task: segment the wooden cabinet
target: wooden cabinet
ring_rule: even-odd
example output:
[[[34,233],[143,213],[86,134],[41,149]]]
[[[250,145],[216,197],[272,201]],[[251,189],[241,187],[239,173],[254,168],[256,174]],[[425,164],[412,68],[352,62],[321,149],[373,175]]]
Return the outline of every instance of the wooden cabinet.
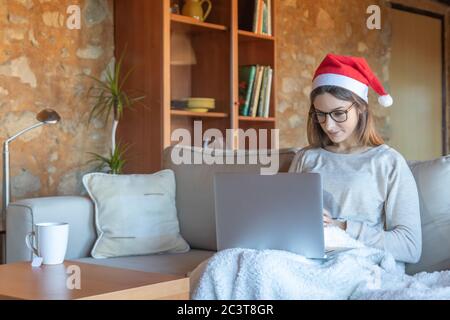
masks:
[[[120,56],[125,50],[124,70],[134,69],[126,85],[127,89],[146,94],[146,108],[138,107],[126,111],[118,129],[118,140],[129,145],[125,169],[126,173],[149,173],[161,169],[163,150],[169,146],[180,142],[171,140],[172,132],[179,128],[187,129],[191,134],[190,144],[194,145],[194,123],[201,120],[202,135],[209,129],[217,128],[225,139],[227,134],[233,138],[227,140],[231,148],[251,148],[251,145],[240,146],[238,139],[239,129],[275,129],[276,91],[276,35],[275,24],[276,12],[275,1],[272,0],[272,36],[256,34],[248,30],[239,30],[239,20],[253,14],[247,5],[251,0],[212,0],[213,7],[211,13],[204,23],[196,19],[172,13],[170,0],[151,1],[145,0],[115,0],[115,32],[116,56]],[[239,65],[259,64],[271,66],[274,70],[268,118],[246,117],[239,115]],[[173,101],[190,97],[215,98],[215,109],[205,113],[200,113],[173,109]],[[177,60],[180,55],[187,57],[184,64]],[[202,144],[205,136],[197,137],[197,143]]]

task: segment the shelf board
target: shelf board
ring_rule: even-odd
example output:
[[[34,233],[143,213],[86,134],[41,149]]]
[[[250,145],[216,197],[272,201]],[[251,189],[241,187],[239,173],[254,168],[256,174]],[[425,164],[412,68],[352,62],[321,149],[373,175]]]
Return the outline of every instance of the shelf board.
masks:
[[[171,14],[171,20],[174,24],[179,26],[180,27],[189,28],[193,31],[199,32],[212,31],[226,31],[227,27],[223,25],[216,24],[198,21],[197,19],[190,17],[177,14]]]
[[[230,116],[226,113],[214,112],[203,112],[205,113],[199,112],[194,112],[183,110],[173,110],[172,108],[171,113],[172,116],[189,117],[194,117],[213,118],[227,118]]]
[[[239,116],[239,121],[246,121],[263,122],[275,122],[276,120],[275,118],[271,117],[267,118],[263,117],[253,117],[243,116]]]
[[[258,34],[253,32],[242,30],[238,30],[238,35],[240,36],[240,40],[246,41],[265,40],[269,41],[273,41],[276,39],[272,36],[263,34]]]

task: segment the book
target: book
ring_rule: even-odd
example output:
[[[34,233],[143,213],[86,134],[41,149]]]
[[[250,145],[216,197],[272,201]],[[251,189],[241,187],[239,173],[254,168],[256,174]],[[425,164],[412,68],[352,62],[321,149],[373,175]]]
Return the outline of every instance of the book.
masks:
[[[259,9],[261,5],[261,1],[263,0],[254,0],[254,7],[253,18],[253,22],[252,31],[255,33],[259,32],[258,31],[259,11]]]
[[[260,94],[259,102],[258,106],[257,115],[259,117],[263,117],[264,113],[264,109],[265,105],[266,94],[268,82],[268,75],[269,67],[264,67],[263,75],[262,86]]]
[[[257,68],[257,72],[255,78],[255,82],[253,90],[253,93],[252,97],[250,110],[248,116],[255,117],[256,117],[257,110],[260,94],[262,81],[263,71],[264,70],[263,66],[258,65]]]
[[[251,94],[251,96],[248,111],[245,115],[246,116],[251,116],[254,103],[256,87],[259,71],[260,66],[256,64],[255,69],[256,67],[255,73],[255,77]]]
[[[263,7],[262,22],[261,33],[264,34],[268,35],[268,9],[267,0],[263,0]]]
[[[256,88],[255,96],[256,94],[255,104],[253,107],[251,116],[254,117],[258,116],[257,115],[259,104],[259,99],[261,96],[262,85],[264,74],[265,67],[264,66],[260,66],[259,73],[258,82],[254,85],[258,86]]]
[[[263,117],[268,118],[270,113],[270,101],[272,88],[273,76],[273,69],[270,67],[269,66],[267,81],[267,88],[265,92],[264,107]]]
[[[261,34],[262,32],[263,18],[264,2],[263,0],[259,0],[258,14],[258,18],[257,31],[256,33]]]
[[[272,4],[272,0],[267,0],[268,21],[268,34],[271,35],[272,35]]]
[[[248,114],[250,103],[251,96],[256,72],[256,65],[249,65],[247,66],[243,66],[239,67],[239,114],[244,116]]]

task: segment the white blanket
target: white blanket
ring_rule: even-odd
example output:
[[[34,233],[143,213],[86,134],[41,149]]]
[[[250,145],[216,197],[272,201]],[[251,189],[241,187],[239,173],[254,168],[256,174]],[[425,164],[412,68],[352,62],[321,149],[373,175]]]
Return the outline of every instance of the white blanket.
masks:
[[[232,249],[219,252],[199,266],[191,275],[192,299],[220,300],[239,299],[243,300],[290,299],[428,299],[450,299],[450,271],[431,273],[421,273],[414,276],[407,276],[389,253],[376,249],[367,247],[351,238],[344,232],[336,228],[325,228],[325,242],[327,246],[338,247],[352,247],[352,250],[339,253],[327,260],[312,260],[286,251],[268,250]]]

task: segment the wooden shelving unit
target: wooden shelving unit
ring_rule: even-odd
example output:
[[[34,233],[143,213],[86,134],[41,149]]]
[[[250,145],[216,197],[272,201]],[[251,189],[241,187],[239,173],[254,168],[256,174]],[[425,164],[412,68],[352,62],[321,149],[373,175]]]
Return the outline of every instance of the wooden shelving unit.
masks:
[[[262,34],[256,34],[252,32],[243,30],[238,30],[238,34],[242,40],[243,41],[253,41],[256,39],[271,41],[275,41],[275,39],[273,36]]]
[[[175,129],[183,128],[193,133],[194,121],[201,121],[203,133],[212,128],[220,130],[225,138],[227,129],[235,130],[233,148],[248,147],[238,145],[238,129],[276,129],[276,103],[275,99],[276,85],[276,34],[275,25],[277,0],[272,0],[272,26],[273,36],[256,34],[242,26],[242,20],[253,16],[248,6],[249,0],[214,0],[211,13],[204,23],[193,18],[171,13],[169,0],[152,1],[144,0],[115,0],[115,30],[116,56],[120,56],[126,47],[123,70],[134,69],[126,85],[131,90],[145,92],[147,108],[138,108],[126,111],[118,129],[119,140],[130,145],[124,172],[133,173],[155,172],[162,167],[163,150],[174,143],[170,137]],[[239,66],[257,64],[271,66],[274,70],[269,118],[245,117],[239,115]],[[171,106],[173,100],[185,99],[189,97],[215,98],[215,109],[205,113],[198,113],[187,110],[174,110]],[[180,38],[191,47],[195,57],[194,62],[173,64],[174,57],[181,52],[175,41]]]
[[[243,116],[239,116],[239,121],[247,121],[252,122],[250,121],[263,122],[274,122],[277,120],[273,117],[266,118],[262,117],[253,117]]]
[[[203,113],[199,112],[194,112],[182,110],[171,110],[171,116],[188,117],[208,118],[227,118],[230,116],[229,115],[225,113],[215,112],[207,112]]]
[[[209,29],[211,30],[215,30],[226,31],[227,27],[226,26],[212,23],[202,22],[198,21],[197,19],[177,14],[171,14],[170,17],[174,27],[177,23],[182,24],[189,26],[193,29],[206,31]]]

